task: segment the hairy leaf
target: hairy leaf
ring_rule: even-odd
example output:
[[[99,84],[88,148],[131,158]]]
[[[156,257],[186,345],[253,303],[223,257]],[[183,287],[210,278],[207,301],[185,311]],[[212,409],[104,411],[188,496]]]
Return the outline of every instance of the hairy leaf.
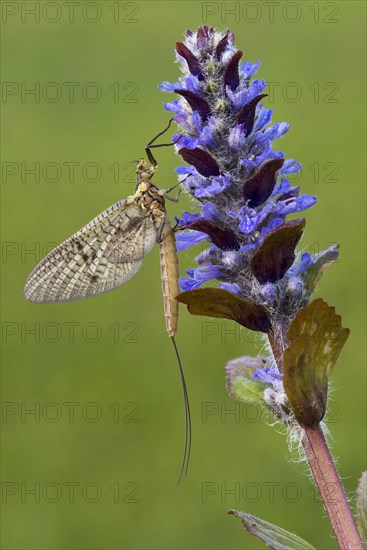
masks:
[[[324,272],[331,263],[336,261],[339,255],[338,251],[339,245],[334,245],[323,251],[318,254],[316,259],[313,258],[314,262],[312,266],[307,270],[303,277],[306,287],[310,292],[314,291]]]
[[[289,344],[284,353],[284,375],[283,384],[293,411],[298,421],[302,426],[313,427],[317,425],[325,415],[326,409],[329,376],[333,367],[336,362],[349,335],[349,329],[341,327],[341,316],[336,314],[335,308],[330,306],[320,298],[310,303],[307,307],[301,309],[292,322],[287,333]]]
[[[226,366],[227,380],[227,391],[232,398],[249,403],[264,404],[263,394],[267,384],[258,379],[253,377],[253,375],[256,369],[263,369],[266,363],[267,358],[263,356],[253,357],[245,356],[228,362]]]

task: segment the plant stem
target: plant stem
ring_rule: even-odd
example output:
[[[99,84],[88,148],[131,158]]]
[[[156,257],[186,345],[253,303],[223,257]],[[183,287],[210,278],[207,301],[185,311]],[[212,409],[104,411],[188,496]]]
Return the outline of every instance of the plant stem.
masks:
[[[309,463],[311,471],[319,489],[323,502],[339,544],[342,549],[359,550],[363,550],[363,545],[342,486],[321,427],[317,426],[316,428],[304,428],[301,441]]]
[[[365,550],[351,511],[342,485],[336,469],[321,427],[319,426],[310,429],[299,426],[302,434],[301,440],[312,474],[317,485],[327,513],[329,517],[338,542],[342,550]],[[279,371],[284,373],[283,355],[284,349],[286,344],[284,338],[280,338],[281,335],[269,334],[269,340]]]

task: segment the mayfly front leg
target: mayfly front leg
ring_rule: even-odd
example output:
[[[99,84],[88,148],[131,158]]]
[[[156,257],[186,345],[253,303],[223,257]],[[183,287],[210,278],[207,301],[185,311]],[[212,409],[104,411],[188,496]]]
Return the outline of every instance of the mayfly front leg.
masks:
[[[158,165],[158,163],[153,155],[151,151],[152,148],[156,148],[161,147],[170,146],[174,145],[174,143],[164,144],[158,144],[154,145],[155,141],[162,135],[167,132],[171,125],[173,121],[173,117],[169,122],[166,128],[151,139],[145,148],[147,155],[148,158],[152,165],[156,168]]]

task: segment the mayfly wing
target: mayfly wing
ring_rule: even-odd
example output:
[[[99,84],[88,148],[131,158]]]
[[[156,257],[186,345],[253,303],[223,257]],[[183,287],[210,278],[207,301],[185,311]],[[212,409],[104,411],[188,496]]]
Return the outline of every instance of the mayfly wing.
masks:
[[[145,255],[152,249],[157,238],[157,232],[154,223],[141,206],[132,200],[125,199],[116,203],[100,214],[81,229],[54,249],[36,266],[27,279],[24,290],[25,297],[32,302],[41,303],[78,300],[93,295],[97,295],[116,288],[127,282],[139,271]]]

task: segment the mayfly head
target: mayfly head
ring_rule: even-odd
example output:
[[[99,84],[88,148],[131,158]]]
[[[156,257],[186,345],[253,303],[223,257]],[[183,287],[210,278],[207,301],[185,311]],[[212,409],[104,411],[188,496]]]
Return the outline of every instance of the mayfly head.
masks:
[[[149,181],[156,171],[157,170],[156,166],[151,166],[148,170],[148,166],[144,158],[140,158],[140,159],[136,161],[137,165],[136,173],[137,175],[137,183],[141,182],[142,181]]]
[[[144,158],[139,158],[139,159],[135,161],[137,166],[137,173],[147,171],[148,166]]]

